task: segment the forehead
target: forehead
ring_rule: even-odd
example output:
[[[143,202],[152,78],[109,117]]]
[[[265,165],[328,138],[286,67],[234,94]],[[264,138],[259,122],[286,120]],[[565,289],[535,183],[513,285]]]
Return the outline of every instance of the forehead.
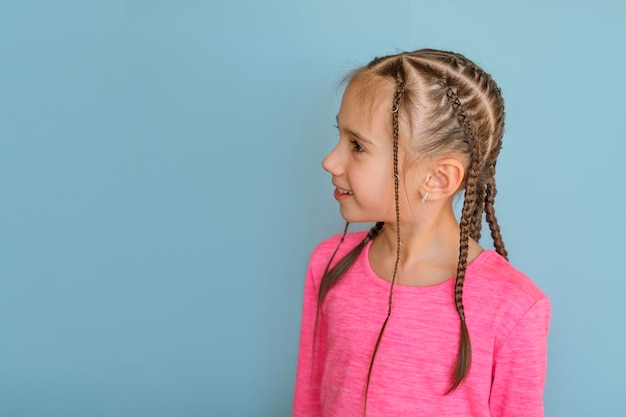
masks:
[[[349,82],[344,93],[338,117],[339,123],[357,123],[363,128],[371,129],[376,125],[383,125],[389,127],[391,122],[392,106],[392,101],[394,88],[392,84],[379,76],[375,76],[365,77],[361,75],[354,78]]]
[[[371,108],[375,108],[384,104],[391,106],[396,85],[393,79],[370,73],[372,72],[356,73],[349,81],[346,88],[346,92],[350,91],[363,105]]]

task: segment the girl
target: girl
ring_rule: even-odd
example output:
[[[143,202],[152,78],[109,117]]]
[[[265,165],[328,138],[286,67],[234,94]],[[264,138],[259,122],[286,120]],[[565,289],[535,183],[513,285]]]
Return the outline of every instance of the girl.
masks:
[[[337,118],[340,142],[321,164],[331,175],[342,217],[348,222],[377,222],[369,232],[345,233],[326,240],[313,251],[307,272],[293,414],[297,417],[332,416],[348,417],[457,416],[543,416],[542,396],[546,369],[546,345],[550,308],[548,298],[526,276],[509,265],[494,210],[496,159],[500,150],[504,126],[504,108],[500,89],[488,74],[460,54],[433,50],[422,50],[379,58],[350,74]],[[484,211],[496,250],[485,250],[479,246]],[[463,189],[464,199],[460,223],[453,213],[453,199]]]

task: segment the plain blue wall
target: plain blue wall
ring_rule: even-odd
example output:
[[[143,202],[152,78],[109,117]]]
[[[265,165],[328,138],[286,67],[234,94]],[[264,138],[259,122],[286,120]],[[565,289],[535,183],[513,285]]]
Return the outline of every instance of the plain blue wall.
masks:
[[[303,276],[309,252],[319,240],[342,229],[328,177],[318,164],[336,141],[333,125],[340,94],[335,84],[345,72],[379,55],[427,46],[461,51],[491,72],[503,89],[508,107],[507,133],[498,173],[498,213],[513,264],[528,273],[552,298],[553,314],[545,404],[548,417],[626,416],[622,395],[626,386],[623,245],[624,116],[626,11],[616,2],[526,2],[510,5],[497,1],[256,1],[206,2],[190,0],[66,1],[2,1],[0,20],[0,416],[289,416],[295,367]]]

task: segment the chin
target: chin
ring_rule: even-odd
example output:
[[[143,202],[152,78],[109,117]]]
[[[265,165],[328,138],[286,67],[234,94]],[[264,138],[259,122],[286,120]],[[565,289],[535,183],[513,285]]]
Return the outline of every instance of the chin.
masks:
[[[377,219],[369,217],[363,216],[357,216],[353,214],[351,215],[347,213],[341,212],[341,216],[346,222],[353,223],[374,223],[378,221]]]

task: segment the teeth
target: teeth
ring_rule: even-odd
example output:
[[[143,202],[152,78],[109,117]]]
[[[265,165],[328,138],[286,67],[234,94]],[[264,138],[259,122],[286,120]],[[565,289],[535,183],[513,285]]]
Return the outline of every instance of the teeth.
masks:
[[[339,193],[344,194],[350,194],[351,196],[352,192],[351,191],[337,187],[335,188],[337,189]]]

